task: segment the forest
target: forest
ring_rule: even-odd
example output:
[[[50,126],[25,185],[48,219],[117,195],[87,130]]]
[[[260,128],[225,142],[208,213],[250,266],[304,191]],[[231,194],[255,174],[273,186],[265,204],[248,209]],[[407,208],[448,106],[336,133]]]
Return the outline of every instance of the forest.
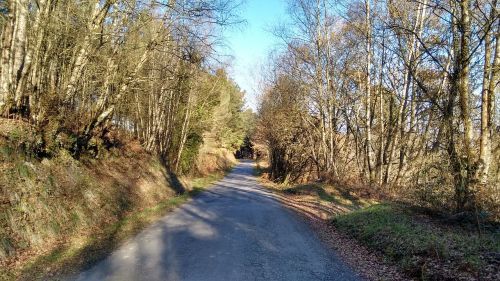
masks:
[[[112,127],[140,140],[145,149],[159,155],[170,169],[177,172],[189,172],[203,139],[203,134],[210,130],[228,148],[237,148],[245,135],[244,119],[252,117],[250,112],[243,113],[243,93],[222,68],[214,69],[214,49],[220,39],[221,29],[240,21],[233,12],[239,4],[228,1],[96,1],[18,0],[2,2],[0,22],[2,37],[0,113],[5,117],[25,120],[35,127],[38,138],[31,149],[41,156],[54,154],[60,148],[67,149],[76,159],[83,153],[98,153],[98,142],[112,142],[107,135]],[[217,113],[213,111],[220,103],[225,103]]]
[[[499,1],[444,1],[422,0],[359,1],[295,0],[290,2],[289,12],[291,23],[277,26],[273,32],[284,44],[284,49],[273,53],[264,69],[266,74],[262,81],[264,91],[259,111],[258,127],[255,139],[267,145],[270,162],[270,178],[280,182],[328,181],[352,185],[363,185],[423,206],[454,213],[481,212],[486,216],[498,218],[500,198],[500,151],[498,101],[500,62]]]
[[[500,5],[498,0],[354,0],[289,0],[286,19],[271,31],[281,46],[271,53],[263,66],[260,81],[262,90],[256,126],[252,139],[263,158],[259,164],[262,176],[272,189],[287,198],[286,202],[304,216],[308,217],[333,248],[348,258],[354,257],[354,267],[363,268],[368,280],[453,280],[496,280],[500,278],[498,224],[500,217],[500,125],[499,121],[500,45]],[[405,277],[372,262],[366,252],[350,244],[353,240],[396,265]]]

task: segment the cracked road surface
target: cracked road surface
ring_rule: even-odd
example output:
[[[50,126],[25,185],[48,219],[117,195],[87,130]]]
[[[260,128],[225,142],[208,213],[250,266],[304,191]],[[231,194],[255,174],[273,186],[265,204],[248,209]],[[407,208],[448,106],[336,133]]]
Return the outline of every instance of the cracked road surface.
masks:
[[[244,161],[235,168],[227,177],[166,216],[124,244],[104,260],[70,280],[197,280],[203,281],[238,280],[359,280],[358,276],[321,242],[303,220],[291,210],[284,207],[272,195],[259,185],[252,173],[254,162]]]

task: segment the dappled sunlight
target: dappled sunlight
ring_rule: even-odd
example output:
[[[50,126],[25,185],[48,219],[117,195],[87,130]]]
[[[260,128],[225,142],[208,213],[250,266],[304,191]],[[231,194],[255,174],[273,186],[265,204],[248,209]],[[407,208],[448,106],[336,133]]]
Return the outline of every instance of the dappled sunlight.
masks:
[[[283,187],[267,182],[263,183],[271,189],[262,189],[257,192],[272,200],[276,200],[285,206],[298,212],[310,218],[325,220],[330,219],[338,215],[346,213],[375,203],[375,201],[362,199],[351,195],[344,195],[337,189],[331,186],[309,185],[301,185],[290,187]]]
[[[77,280],[99,280],[104,276],[110,276],[118,280],[132,279],[153,280],[236,280],[241,276],[246,276],[245,280],[254,280],[258,274],[265,274],[267,280],[300,280],[315,273],[319,276],[329,276],[329,265],[330,257],[312,236],[308,232],[307,226],[295,218],[294,214],[282,206],[299,208],[296,202],[284,196],[273,193],[258,185],[255,177],[248,176],[252,170],[252,163],[243,163],[238,166],[223,180],[215,184],[205,192],[198,194],[188,203],[175,210],[125,244],[120,249],[88,271],[82,273]],[[341,271],[349,277],[350,271]]]
[[[195,237],[199,239],[212,239],[216,238],[217,234],[218,234],[216,230],[209,225],[205,223],[198,223],[194,225],[189,227],[189,233],[193,235],[193,237]]]

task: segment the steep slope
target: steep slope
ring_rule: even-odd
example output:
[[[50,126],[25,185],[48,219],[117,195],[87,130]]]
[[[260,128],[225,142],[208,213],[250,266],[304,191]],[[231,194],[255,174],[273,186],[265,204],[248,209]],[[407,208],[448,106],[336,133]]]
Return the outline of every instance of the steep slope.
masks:
[[[92,244],[104,244],[115,238],[124,221],[142,211],[152,209],[164,211],[188,199],[186,195],[196,187],[191,179],[168,172],[157,157],[145,151],[137,141],[128,141],[108,150],[100,149],[98,157],[86,157],[76,160],[64,149],[59,150],[56,154],[48,158],[37,157],[32,148],[36,143],[35,133],[29,125],[21,121],[1,119],[0,129],[0,266],[9,272],[0,272],[0,278],[14,278],[11,274],[25,269],[28,264],[37,262],[38,257],[53,259],[59,259],[59,249],[67,254],[67,249],[73,249],[71,255]],[[206,167],[214,163],[203,163],[198,165],[208,171],[204,176],[223,171],[235,163],[230,153],[223,153],[219,156],[229,158],[220,160],[217,166]],[[139,228],[143,225],[131,225],[130,228]]]

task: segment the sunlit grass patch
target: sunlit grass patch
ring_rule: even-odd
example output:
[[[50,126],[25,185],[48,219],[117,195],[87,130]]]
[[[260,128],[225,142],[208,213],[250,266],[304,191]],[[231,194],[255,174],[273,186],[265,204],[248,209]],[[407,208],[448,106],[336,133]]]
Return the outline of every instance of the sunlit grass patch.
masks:
[[[205,188],[224,178],[226,175],[230,173],[232,169],[226,169],[228,170],[224,171],[215,172],[203,177],[198,177],[191,180],[190,181],[190,186],[196,194],[196,190],[204,189]]]
[[[481,235],[455,227],[449,229],[445,227],[420,220],[411,213],[394,204],[379,204],[337,216],[333,221],[334,225],[340,230],[352,236],[370,248],[381,252],[384,256],[397,263],[407,272],[413,276],[425,279],[431,275],[438,278],[440,273],[436,272],[436,263],[441,263],[453,269],[462,269],[475,274],[487,264],[486,255],[492,252],[500,253],[500,234],[493,232],[484,233]]]

